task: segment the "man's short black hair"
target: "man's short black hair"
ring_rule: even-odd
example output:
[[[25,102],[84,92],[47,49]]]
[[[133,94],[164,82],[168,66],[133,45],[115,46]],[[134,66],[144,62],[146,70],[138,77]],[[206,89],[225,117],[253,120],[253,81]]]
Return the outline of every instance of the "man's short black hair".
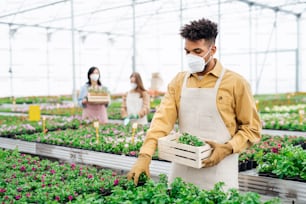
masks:
[[[215,43],[215,40],[217,36],[218,32],[217,24],[207,19],[203,18],[202,19],[191,21],[190,24],[187,24],[181,28],[180,35],[185,39],[192,40],[190,41],[195,41],[199,40],[204,39],[211,42],[211,43]]]

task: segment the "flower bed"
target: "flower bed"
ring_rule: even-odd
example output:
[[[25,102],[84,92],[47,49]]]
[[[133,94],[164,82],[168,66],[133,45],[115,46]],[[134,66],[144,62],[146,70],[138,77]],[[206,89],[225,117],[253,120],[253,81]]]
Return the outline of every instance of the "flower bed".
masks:
[[[17,139],[21,139],[27,141],[64,146],[97,151],[116,154],[122,154],[127,155],[136,156],[143,142],[148,126],[138,126],[136,131],[134,143],[131,142],[131,134],[132,130],[130,125],[126,126],[115,124],[106,124],[99,127],[99,133],[98,140],[94,126],[85,126],[79,129],[75,130],[68,129],[64,131],[60,131],[48,132],[47,134],[41,133],[29,134],[25,134],[16,136]]]
[[[35,122],[37,125],[37,129],[31,129],[33,127],[26,124],[14,126],[10,125],[5,126],[4,122],[10,124],[27,122],[24,118],[20,117],[5,116],[5,119],[0,120],[2,124],[0,131],[2,137],[10,137],[27,141],[63,146],[95,151],[130,156],[137,156],[140,148],[142,145],[148,126],[138,126],[135,137],[135,142],[131,143],[131,125],[125,126],[117,124],[107,124],[99,127],[99,143],[97,143],[97,138],[95,130],[91,125],[83,125],[82,128],[76,129],[67,129],[64,131],[61,129],[70,128],[76,128],[80,126],[80,121],[74,118],[71,118],[64,123],[64,119],[58,118],[52,126],[48,127],[48,123],[53,124],[51,119],[47,124],[47,128],[59,131],[43,133],[41,129],[41,123]],[[251,169],[256,167],[258,158],[254,155],[260,151],[264,154],[271,152],[278,152],[281,148],[291,144],[296,145],[300,145],[305,148],[306,146],[306,142],[305,137],[287,136],[275,136],[263,135],[262,140],[239,155],[239,167],[240,171]],[[158,159],[158,152],[156,152],[152,159]]]
[[[264,129],[284,130],[297,131],[305,131],[306,133],[306,116],[304,113],[302,117],[299,113],[261,113],[260,116],[262,121],[262,125]]]
[[[29,131],[28,134],[22,134],[25,130],[19,130],[10,125],[12,131],[8,134],[15,138],[27,141],[70,147],[96,151],[115,154],[133,156],[137,156],[140,148],[142,145],[148,126],[138,126],[135,137],[135,142],[131,143],[131,125],[125,126],[117,124],[107,124],[99,127],[99,143],[97,143],[97,138],[95,130],[92,126],[84,126],[80,129],[68,129],[65,131],[59,131],[49,132],[46,134],[41,132],[41,125],[39,125],[37,130],[30,131],[29,129],[24,128]],[[292,144],[296,145],[300,144],[302,147],[306,147],[306,141],[304,137],[286,136],[281,137],[277,136],[272,137],[264,134],[262,140],[244,152],[240,154],[239,161],[239,167],[240,171],[251,169],[257,167],[257,160],[255,157],[255,153],[261,151],[265,154],[271,152],[277,152],[282,147]],[[156,152],[152,159],[158,159],[158,152]],[[2,136],[6,136],[4,131]],[[67,127],[69,125],[61,127]],[[32,133],[36,131],[33,135]]]
[[[168,185],[166,175],[161,175],[158,181],[148,180],[141,186],[135,187],[133,181],[127,181],[125,176],[121,176],[110,170],[103,170],[87,166],[54,162],[47,160],[41,160],[37,157],[21,154],[16,151],[4,151],[0,149],[0,177],[2,182],[0,182],[0,203],[13,203],[17,202],[24,203],[97,203],[106,203],[110,204],[121,203],[217,203],[242,203],[246,201],[249,203],[281,203],[278,198],[263,202],[258,194],[250,192],[240,194],[236,189],[232,189],[226,192],[222,190],[222,183],[216,184],[214,189],[209,191],[201,190],[194,185],[183,182],[180,178],[176,178],[174,182]]]
[[[43,132],[43,128],[42,121],[28,121],[28,118],[24,116],[0,116],[0,136],[3,137],[14,137],[15,135],[26,134],[31,134],[39,132]],[[45,126],[45,132],[57,130],[62,130],[70,128],[71,129],[76,129],[80,127],[80,125],[84,125],[89,123],[89,121],[81,120],[80,121],[80,117],[49,117],[46,119]]]
[[[287,99],[288,95],[280,96],[281,100],[276,100],[273,104],[261,102],[267,100],[263,97],[259,97],[259,110],[262,120],[263,128],[268,129],[286,130],[301,131],[306,131],[306,108],[305,93],[296,93],[289,95],[291,99]],[[55,115],[68,116],[81,115],[82,109],[76,106],[72,103],[64,104],[62,102],[55,104],[40,104],[41,113],[45,115]],[[116,120],[122,119],[120,114],[121,108],[121,100],[119,99],[110,103],[107,109],[109,119]],[[152,111],[148,115],[148,121],[152,120],[156,107],[158,107],[160,103],[160,98],[155,98],[151,103],[151,107]],[[15,112],[28,113],[28,106],[19,108],[3,109],[0,111],[11,112]],[[274,99],[274,96],[266,96],[266,98],[273,97]],[[304,113],[299,112],[304,110]]]
[[[289,145],[291,146],[286,146],[276,151],[264,154],[263,151],[260,151],[255,155],[258,165],[257,169],[260,175],[269,176],[284,179],[306,182],[306,152],[301,146],[297,146]]]
[[[257,167],[257,160],[261,160],[261,158],[260,157],[268,153],[272,152],[276,153],[283,147],[289,146],[292,145],[299,145],[303,148],[306,149],[306,138],[301,136],[278,136],[262,135],[262,139],[259,143],[255,144],[250,148],[246,150],[239,155],[239,170],[242,171],[249,170]]]

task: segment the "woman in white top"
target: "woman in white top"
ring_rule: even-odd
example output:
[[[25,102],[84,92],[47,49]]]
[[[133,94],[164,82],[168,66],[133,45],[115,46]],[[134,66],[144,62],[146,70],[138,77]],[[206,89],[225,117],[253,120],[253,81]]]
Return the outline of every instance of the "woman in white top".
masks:
[[[147,116],[150,110],[150,97],[148,93],[144,87],[143,84],[140,74],[137,72],[135,72],[131,74],[130,79],[131,90],[126,93],[122,98],[121,116],[124,118],[129,117],[131,120],[132,118],[131,123],[135,122],[143,125],[148,123]]]

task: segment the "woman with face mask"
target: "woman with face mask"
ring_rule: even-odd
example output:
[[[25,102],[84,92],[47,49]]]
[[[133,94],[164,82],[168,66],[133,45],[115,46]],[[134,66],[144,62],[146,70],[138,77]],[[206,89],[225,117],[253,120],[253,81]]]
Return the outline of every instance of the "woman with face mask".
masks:
[[[100,72],[98,68],[96,67],[91,67],[88,71],[87,77],[89,82],[85,82],[87,83],[81,87],[80,92],[78,99],[78,104],[83,108],[82,119],[94,120],[98,120],[101,124],[107,123],[108,121],[107,109],[108,103],[92,103],[88,102],[88,98],[87,98],[89,90],[102,90],[102,85],[100,81]]]
[[[132,123],[136,122],[143,125],[148,123],[147,116],[150,110],[150,98],[148,92],[145,90],[140,74],[136,72],[135,72],[131,74],[130,79],[130,89],[122,98],[121,116],[127,120],[124,120]]]

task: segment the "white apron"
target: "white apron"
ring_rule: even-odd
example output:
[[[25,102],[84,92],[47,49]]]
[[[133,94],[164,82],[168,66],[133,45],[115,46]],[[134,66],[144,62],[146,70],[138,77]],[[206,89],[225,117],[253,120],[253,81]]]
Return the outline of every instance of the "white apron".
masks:
[[[223,69],[221,74],[216,83],[214,88],[186,88],[186,82],[189,74],[186,74],[182,87],[180,102],[179,123],[180,132],[187,132],[190,134],[220,143],[224,143],[230,140],[231,138],[230,134],[225,125],[218,111],[216,103],[216,98],[219,87],[226,69]],[[175,177],[181,177],[184,181],[192,183],[203,189],[211,190],[217,182],[221,181],[225,182],[224,190],[228,190],[230,188],[238,188],[238,154],[231,154],[221,161],[218,165],[211,167],[198,169],[175,163],[172,163],[170,176],[168,181],[172,182]]]
[[[143,105],[143,98],[140,98],[140,94],[136,92],[130,92],[127,94],[126,101],[127,109],[127,113],[128,115],[133,114],[138,114],[141,109],[142,109]],[[146,114],[144,117],[137,119],[131,119],[130,123],[132,124],[136,122],[136,123],[144,125],[148,123],[147,116]]]

